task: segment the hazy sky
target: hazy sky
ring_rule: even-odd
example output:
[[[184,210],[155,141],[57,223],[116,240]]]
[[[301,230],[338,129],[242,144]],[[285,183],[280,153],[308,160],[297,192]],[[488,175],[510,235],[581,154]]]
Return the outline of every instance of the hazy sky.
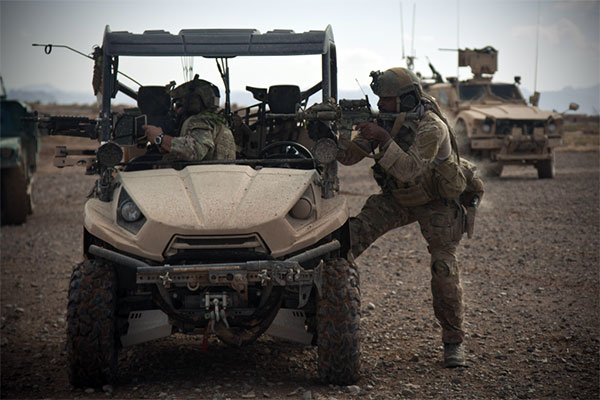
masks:
[[[539,6],[539,55],[537,79],[537,91],[553,91],[568,87],[588,87],[600,83],[600,1],[504,0],[405,0],[285,1],[281,0],[223,1],[62,1],[0,0],[1,25],[0,70],[8,89],[31,85],[50,84],[63,90],[84,92],[91,91],[92,61],[63,49],[55,49],[51,55],[45,55],[42,48],[32,47],[32,43],[65,44],[90,54],[94,45],[101,45],[105,24],[113,31],[128,31],[141,34],[144,30],[163,29],[173,33],[192,28],[254,28],[264,32],[274,29],[292,29],[298,32],[323,29],[328,25],[332,26],[338,52],[339,88],[349,90],[357,89],[356,78],[364,86],[368,86],[370,70],[403,66],[400,15],[401,3],[403,12],[405,52],[411,53],[413,3],[417,6],[414,33],[415,69],[429,76],[426,56],[444,76],[456,76],[457,53],[438,49],[462,47],[478,48],[490,45],[499,50],[497,80],[512,82],[515,75],[522,76],[522,86],[533,92],[534,85],[537,19]],[[287,57],[283,60],[258,58],[230,60],[233,90],[243,90],[245,86],[268,86],[273,84],[298,83],[303,90],[318,82],[320,57]],[[120,69],[145,84],[165,84],[172,80],[183,83],[181,59],[121,58]],[[222,88],[213,60],[194,58],[194,71]],[[469,68],[460,68],[461,79],[470,76]]]

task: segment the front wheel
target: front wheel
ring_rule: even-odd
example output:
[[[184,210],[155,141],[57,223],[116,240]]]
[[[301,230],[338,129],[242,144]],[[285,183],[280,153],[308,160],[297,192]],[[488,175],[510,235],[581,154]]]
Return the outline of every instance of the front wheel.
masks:
[[[356,382],[360,376],[360,299],[359,276],[356,266],[345,259],[340,258],[329,261],[325,266],[323,272],[322,295],[318,302],[317,319],[318,372],[321,381],[338,385],[348,385]]]
[[[555,177],[555,166],[554,159],[553,155],[551,159],[545,160],[539,162],[536,166],[538,173],[538,179],[551,179]]]
[[[69,379],[72,385],[78,387],[99,387],[108,383],[113,383],[116,377],[117,363],[116,312],[117,290],[116,274],[112,265],[96,260],[86,260],[74,269],[71,278],[68,296],[67,329],[67,356]]]

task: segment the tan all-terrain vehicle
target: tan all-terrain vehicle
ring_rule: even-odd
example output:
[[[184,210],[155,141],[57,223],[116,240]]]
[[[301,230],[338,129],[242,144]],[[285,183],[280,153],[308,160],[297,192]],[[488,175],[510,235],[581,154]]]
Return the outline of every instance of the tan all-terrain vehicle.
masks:
[[[537,106],[540,95],[532,96],[532,105],[528,105],[517,85],[520,81],[520,77],[515,77],[515,83],[501,83],[492,81],[493,74],[497,71],[497,51],[489,46],[482,49],[458,49],[458,66],[470,66],[473,74],[473,79],[458,82],[454,78],[445,83],[442,78],[433,68],[435,81],[423,84],[425,91],[434,96],[454,127],[462,154],[470,154],[484,162],[487,174],[500,175],[504,165],[532,165],[537,169],[539,178],[553,178],[555,173],[554,148],[562,144],[563,128],[563,117],[559,113],[540,110]],[[576,104],[572,102],[571,109],[576,109]]]
[[[98,386],[116,379],[118,349],[178,333],[213,335],[232,347],[250,344],[264,333],[318,346],[318,373],[322,381],[346,385],[359,379],[359,351],[360,295],[358,271],[350,259],[348,213],[345,199],[337,194],[336,144],[328,122],[298,120],[311,96],[321,91],[323,103],[337,98],[336,52],[331,28],[301,33],[281,29],[263,34],[255,30],[181,30],[177,35],[158,30],[144,33],[112,32],[107,26],[102,45],[95,53],[96,73],[102,72],[103,107],[97,119],[46,118],[43,125],[51,134],[89,135],[103,143],[95,153],[57,149],[56,166],[87,165],[87,171],[100,174],[91,198],[85,204],[83,252],[86,260],[74,268],[70,284],[67,320],[67,356],[71,384],[78,386]],[[216,59],[225,86],[226,100],[223,112],[233,130],[238,150],[236,160],[191,162],[141,161],[127,159],[147,146],[140,132],[140,122],[169,127],[171,101],[165,86],[143,86],[134,91],[117,80],[119,58],[130,56],[161,57],[200,56]],[[278,85],[265,88],[248,87],[258,104],[231,112],[228,59],[241,56],[318,55],[322,60],[322,80],[303,92],[297,85]],[[111,111],[111,102],[118,90],[137,100],[137,107],[118,114]]]

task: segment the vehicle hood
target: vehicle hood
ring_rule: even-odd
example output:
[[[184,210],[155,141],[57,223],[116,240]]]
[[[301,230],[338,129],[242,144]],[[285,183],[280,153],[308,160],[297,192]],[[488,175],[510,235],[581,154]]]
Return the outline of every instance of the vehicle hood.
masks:
[[[559,118],[560,116],[554,112],[541,110],[537,107],[528,106],[521,104],[480,105],[474,104],[466,112],[474,118],[481,119],[488,117],[495,119],[531,120],[545,120],[550,117]]]
[[[264,168],[256,170],[248,166],[234,165],[198,165],[187,167],[179,171],[172,169],[162,169],[121,173],[121,184],[140,209],[146,218],[152,221],[153,225],[177,227],[178,232],[200,233],[205,232],[242,231],[285,216],[301,196],[317,173],[313,170],[299,170],[275,168]]]

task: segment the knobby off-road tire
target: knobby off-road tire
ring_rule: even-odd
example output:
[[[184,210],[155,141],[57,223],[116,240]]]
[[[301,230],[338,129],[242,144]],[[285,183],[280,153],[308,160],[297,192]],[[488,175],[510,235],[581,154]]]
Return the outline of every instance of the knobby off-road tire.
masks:
[[[554,155],[552,158],[547,160],[543,160],[536,165],[537,170],[539,179],[551,179],[555,177],[555,168]]]
[[[360,373],[360,294],[358,270],[355,265],[344,259],[336,259],[327,263],[323,271],[323,279],[322,296],[318,301],[317,320],[318,372],[320,379],[324,382],[339,385],[346,385],[354,383],[359,379]]]
[[[116,319],[115,315],[117,296],[116,274],[112,265],[98,260],[88,260],[76,266],[72,274],[68,296],[67,329],[67,356],[69,380],[74,387],[99,387],[108,383],[113,383],[116,377],[117,365],[117,343],[115,325]]]

